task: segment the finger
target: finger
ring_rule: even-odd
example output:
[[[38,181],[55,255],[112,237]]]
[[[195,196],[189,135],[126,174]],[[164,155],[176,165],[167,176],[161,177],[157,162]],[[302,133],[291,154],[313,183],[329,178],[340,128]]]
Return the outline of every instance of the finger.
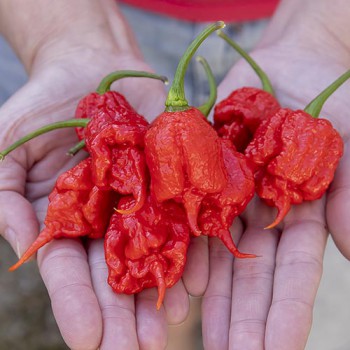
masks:
[[[93,289],[85,250],[79,241],[75,240],[61,239],[63,240],[55,240],[46,246],[40,249],[38,256],[39,269],[51,300],[52,308],[57,324],[66,343],[71,349],[78,350],[96,350],[100,344],[102,332],[102,318],[99,304]]]
[[[276,251],[279,238],[279,233],[275,230],[264,230],[264,223],[262,219],[260,222],[253,222],[249,224],[239,243],[239,249],[242,251],[252,252],[258,256],[253,259],[235,259],[232,286],[232,299],[231,318],[229,336],[229,350],[239,349],[254,350],[264,349],[265,327],[272,296],[272,290]]]
[[[345,152],[336,172],[334,180],[328,193],[327,200],[326,215],[327,213],[327,222],[331,234],[337,247],[346,258],[350,260],[350,218],[349,214],[350,210],[350,153],[347,145],[346,144]]]
[[[263,204],[261,200],[255,197],[249,204],[244,214],[244,221],[246,224],[246,229],[239,242],[239,250],[258,255],[253,259],[235,259],[234,264],[232,287],[232,302],[229,335],[229,349],[252,349],[256,350],[264,348],[265,325],[271,300],[275,254],[279,238],[279,232],[276,230],[264,230],[264,227],[271,221],[274,214],[272,209]]]
[[[93,285],[101,309],[103,322],[103,328],[102,341],[100,346],[100,350],[105,350],[112,349],[116,350],[121,349],[138,349],[138,343],[136,329],[135,310],[134,297],[129,295],[115,293],[107,282],[108,274],[108,270],[105,259],[103,240],[94,240],[89,246],[89,261]]]
[[[228,349],[228,339],[230,318],[231,302],[232,277],[233,267],[233,256],[224,245],[221,241],[216,238],[209,238],[209,282],[202,301],[202,331],[204,348],[210,350]],[[239,238],[243,229],[239,220],[235,220],[233,227],[234,236],[233,238],[236,243]]]
[[[143,291],[136,296],[136,309],[137,331],[140,347],[141,350],[165,350],[167,343],[167,323],[165,311],[163,305],[158,311],[156,308],[158,293],[156,288],[150,288]]]
[[[181,323],[188,317],[190,307],[189,302],[189,296],[187,291],[181,278],[174,286],[166,290],[164,301],[164,307],[166,315],[167,323],[171,325],[176,325]]]
[[[6,159],[0,162],[0,232],[9,243],[16,253],[19,258],[34,240],[38,232],[38,224],[35,213],[30,203],[23,197],[25,190],[26,170],[21,164],[9,155]],[[21,220],[18,220],[20,214]]]
[[[324,220],[324,199],[316,201],[306,202],[302,205],[295,206],[286,218],[285,227],[280,240],[276,257],[276,264],[274,280],[273,297],[271,306],[267,321],[265,344],[266,350],[275,349],[285,350],[304,349],[311,327],[313,307],[322,272],[322,261],[327,238],[327,232]]]
[[[19,259],[25,251],[35,239],[39,230],[39,225],[33,208],[29,202],[23,198],[21,194],[9,191],[0,191],[0,232],[9,243],[16,253]]]
[[[189,294],[193,296],[199,296],[203,295],[207,286],[209,277],[209,257],[208,240],[206,236],[202,236],[198,237],[191,237],[190,244],[188,249],[187,258],[185,269],[182,278],[185,286]]]

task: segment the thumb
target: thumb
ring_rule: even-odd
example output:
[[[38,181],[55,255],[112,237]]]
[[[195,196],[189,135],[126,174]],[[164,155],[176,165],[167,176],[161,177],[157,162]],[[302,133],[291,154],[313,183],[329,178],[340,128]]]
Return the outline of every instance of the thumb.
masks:
[[[25,167],[26,161],[25,152],[16,152],[17,159],[10,155],[0,162],[0,233],[9,243],[19,258],[33,241],[38,233],[39,226],[34,209],[30,202],[24,198],[27,172]],[[0,150],[4,147],[1,141]]]
[[[0,232],[5,239],[6,239],[13,249],[18,257],[19,258],[35,239],[39,230],[39,225],[35,213],[31,204],[20,194],[14,191],[10,191],[3,188],[0,192]],[[2,181],[0,175],[0,183]]]

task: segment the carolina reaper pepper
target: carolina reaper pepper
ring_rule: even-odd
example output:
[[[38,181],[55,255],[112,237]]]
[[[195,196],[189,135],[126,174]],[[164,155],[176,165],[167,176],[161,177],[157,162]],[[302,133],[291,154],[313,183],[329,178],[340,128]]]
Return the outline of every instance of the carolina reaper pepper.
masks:
[[[118,293],[132,294],[137,293],[146,288],[157,287],[158,293],[157,310],[161,307],[164,297],[166,288],[172,287],[181,277],[185,266],[187,249],[189,244],[190,231],[184,209],[178,204],[173,201],[158,203],[148,195],[144,206],[136,212],[120,215],[117,211],[112,217],[105,238],[105,256],[109,271],[108,282],[114,291]],[[129,207],[135,207],[133,198],[129,196],[121,199],[118,205],[118,209],[129,212]]]
[[[104,112],[104,117],[96,127],[95,132],[96,133],[101,129],[103,124],[112,124],[115,119],[120,115],[131,111],[131,113],[136,113],[133,108],[122,94],[116,91],[111,91],[110,89],[112,84],[120,79],[134,77],[142,77],[160,80],[167,83],[167,77],[157,75],[149,72],[128,70],[123,70],[121,71],[116,71],[109,74],[103,78],[95,92],[90,93],[79,101],[75,113],[75,118],[80,119],[92,119],[100,112]],[[79,126],[76,131],[79,140],[84,140],[85,136],[85,129]],[[83,146],[83,145],[77,145],[77,149],[73,151],[73,153]]]
[[[228,181],[227,185],[222,192],[214,194],[208,194],[203,200],[201,204],[198,221],[203,234],[221,239],[226,246],[235,257],[242,258],[248,258],[257,257],[253,254],[241,253],[236,247],[232,239],[230,228],[235,218],[242,213],[255,193],[254,180],[253,172],[247,161],[246,157],[242,154],[236,151],[234,147],[229,140],[221,140],[221,144],[225,166],[228,176]]]
[[[129,77],[146,77],[166,81],[165,77],[160,76],[146,72],[128,71],[113,72],[102,80],[96,92],[90,94],[81,100],[76,111],[76,118],[83,118],[90,117],[91,119],[84,131],[84,135],[87,149],[92,159],[92,171],[95,184],[100,188],[106,190],[110,188],[122,194],[132,194],[136,200],[135,207],[128,210],[137,210],[143,205],[146,194],[146,166],[143,151],[145,133],[148,127],[148,122],[144,117],[137,113],[122,95],[115,91],[110,91],[111,84],[120,78]],[[76,133],[81,134],[80,128]]]
[[[58,177],[55,187],[49,196],[49,203],[47,212],[44,223],[45,227],[40,233],[36,239],[15,265],[10,268],[11,271],[16,269],[31,257],[40,248],[52,240],[65,237],[68,238],[86,237],[94,239],[101,238],[104,236],[106,229],[116,201],[115,193],[108,191],[103,191],[94,185],[91,176],[91,158],[87,158],[71,169],[65,172]]]
[[[134,209],[128,209],[137,211],[143,204],[145,199],[146,193],[147,176],[145,159],[143,151],[144,143],[144,136],[148,126],[148,122],[141,116],[131,109],[121,113],[120,109],[115,112],[114,121],[105,123],[105,113],[100,111],[89,123],[86,128],[85,133],[86,146],[91,156],[92,162],[91,164],[92,176],[96,185],[100,188],[105,190],[112,189],[122,194],[133,194],[136,200]]]
[[[222,21],[208,27],[196,38],[188,48],[180,61],[166,101],[166,110],[156,118],[147,131],[145,137],[145,148],[146,160],[151,178],[151,192],[160,203],[170,199],[174,199],[184,204],[193,235],[199,235],[200,231],[197,224],[197,216],[201,201],[207,193],[216,193],[222,191],[226,185],[227,180],[219,138],[216,132],[206,120],[204,115],[199,109],[189,106],[184,94],[184,75],[189,62],[195,51],[208,35],[225,25]]]
[[[262,121],[268,118],[278,111],[280,107],[279,103],[274,96],[273,88],[266,74],[258,65],[251,56],[246,53],[238,44],[229,38],[219,30],[218,35],[228,42],[252,67],[258,75],[262,83],[262,89],[251,87],[243,87],[235,90],[227,97],[215,105],[214,112],[214,126],[221,138],[229,139],[234,144],[238,151],[242,152],[251,140],[256,130]]]
[[[322,106],[331,93],[350,77],[350,71],[347,71],[319,95],[304,110],[292,110],[285,108],[281,109],[271,118],[263,122],[256,132],[254,138],[246,149],[245,154],[255,167],[256,189],[258,195],[268,204],[278,209],[278,215],[272,224],[266,228],[273,227],[280,223],[288,212],[292,204],[298,204],[306,201],[319,199],[326,191],[333,179],[336,168],[343,153],[343,141],[341,137],[329,121],[318,117]]]

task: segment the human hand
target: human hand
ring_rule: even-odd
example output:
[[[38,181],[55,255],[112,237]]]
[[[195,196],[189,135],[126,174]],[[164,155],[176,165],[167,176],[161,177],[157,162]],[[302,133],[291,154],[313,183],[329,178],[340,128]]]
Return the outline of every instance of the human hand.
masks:
[[[38,254],[39,269],[48,290],[57,324],[67,345],[73,349],[108,349],[119,345],[121,349],[164,349],[167,339],[167,323],[174,324],[181,322],[187,315],[189,305],[187,289],[193,295],[200,294],[205,288],[207,274],[198,273],[196,258],[206,248],[200,239],[190,247],[187,267],[183,279],[186,283],[186,289],[182,280],[167,293],[162,310],[156,311],[157,294],[155,289],[144,291],[135,297],[115,294],[107,284],[107,268],[105,262],[102,241],[91,241],[85,246],[78,240],[61,239],[43,247]],[[53,44],[45,46],[45,50],[38,53],[32,63],[30,78],[27,84],[10,99],[0,110],[3,126],[0,136],[2,149],[29,132],[49,123],[72,118],[78,100],[88,93],[95,90],[101,78],[112,71],[123,69],[150,70],[135,52],[122,53],[109,42],[106,49],[82,46],[58,47]],[[35,239],[43,222],[47,206],[47,198],[58,175],[73,166],[86,155],[82,153],[72,158],[66,156],[67,151],[77,140],[74,131],[65,129],[40,136],[9,155],[1,165],[0,180],[1,185],[0,200],[0,230],[20,256]],[[138,112],[152,119],[164,109],[165,90],[161,83],[146,79],[134,79],[119,80],[113,87],[124,95]],[[21,212],[21,222],[17,218],[17,212]]]
[[[242,251],[259,255],[257,259],[234,260],[221,242],[210,240],[210,279],[203,301],[203,338],[205,349],[271,349],[296,350],[305,348],[312,321],[312,309],[322,273],[322,260],[329,230],[341,252],[348,258],[350,250],[347,214],[349,206],[347,191],[349,184],[349,155],[347,143],[350,130],[346,115],[350,104],[346,88],[347,83],[331,96],[321,112],[321,116],[330,119],[345,141],[345,152],[328,193],[319,200],[294,206],[281,224],[275,229],[263,230],[275,218],[276,212],[257,199],[251,202],[240,220],[236,219],[233,229],[235,241],[239,242],[238,248]],[[338,37],[329,35],[330,30],[319,23],[319,13],[307,18],[308,22],[290,20],[291,25],[278,37],[281,31],[272,23],[259,46],[252,55],[269,76],[282,106],[298,109],[302,109],[327,86],[348,69],[349,54],[345,43]],[[239,62],[230,72],[219,88],[218,102],[236,88],[243,86],[261,86],[251,69],[245,62]]]

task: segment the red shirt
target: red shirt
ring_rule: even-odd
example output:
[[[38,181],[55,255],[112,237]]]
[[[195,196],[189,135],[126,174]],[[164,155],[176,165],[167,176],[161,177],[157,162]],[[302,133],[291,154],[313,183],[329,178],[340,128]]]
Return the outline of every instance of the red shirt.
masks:
[[[259,19],[271,16],[273,13],[279,1],[279,0],[199,0],[148,0],[144,1],[140,0],[122,0],[122,2],[147,10],[177,18],[179,19],[200,22],[223,20],[229,22],[236,22]]]

